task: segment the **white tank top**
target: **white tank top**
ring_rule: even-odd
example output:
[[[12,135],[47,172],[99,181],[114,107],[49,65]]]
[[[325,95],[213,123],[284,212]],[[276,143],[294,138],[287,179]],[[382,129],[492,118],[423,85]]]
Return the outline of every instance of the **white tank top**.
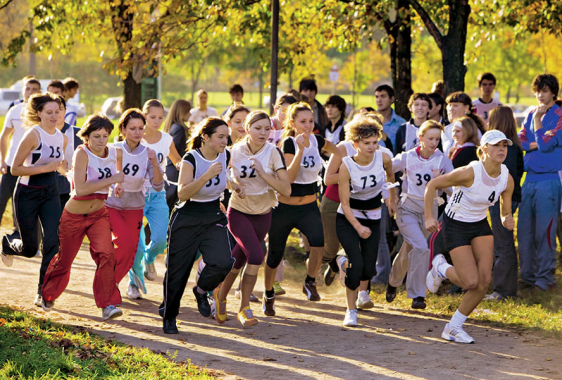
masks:
[[[226,151],[219,154],[215,160],[211,161],[206,159],[196,150],[192,150],[189,152],[194,158],[196,162],[194,176],[194,181],[206,173],[210,166],[216,162],[220,162],[222,165],[222,172],[207,182],[191,199],[191,201],[200,202],[208,202],[216,200],[220,198],[227,186],[226,178],[227,162],[227,155]]]
[[[161,132],[161,137],[159,141],[153,144],[150,144],[143,139],[142,144],[155,151],[158,163],[160,167],[163,174],[164,175],[166,171],[167,158],[170,152],[170,147],[174,139],[169,134],[165,132]],[[150,181],[147,179],[145,182],[145,188],[150,188],[151,186]]]
[[[142,191],[148,167],[148,148],[141,142],[138,153],[134,154],[129,153],[124,146],[127,143],[124,141],[113,144],[117,147],[121,148],[123,152],[122,165],[122,170],[125,176],[125,181],[121,184],[125,192],[135,192]]]
[[[377,150],[374,155],[372,162],[366,166],[361,166],[356,163],[351,156],[343,157],[342,161],[346,166],[350,174],[351,179],[350,183],[351,189],[351,193],[350,198],[361,200],[369,200],[374,198],[380,194],[386,181],[386,174],[383,162],[383,153],[379,150]]]
[[[269,163],[272,153],[277,154],[275,146],[269,143],[266,143],[262,150],[256,155],[252,156],[248,156],[242,153],[241,146],[247,142],[244,142],[239,144],[235,144],[231,150],[231,160],[230,165],[232,168],[233,176],[236,182],[244,188],[246,195],[259,195],[267,193],[270,187],[256,172],[251,166],[252,162],[249,158],[253,158],[261,164],[267,174],[272,174],[271,168],[269,167]]]
[[[404,153],[406,156],[406,167],[405,174],[407,182],[407,187],[404,192],[415,199],[423,199],[425,194],[425,189],[427,184],[433,177],[432,169],[440,169],[444,154],[438,150],[435,151],[430,160],[426,160],[420,157],[414,148]]]
[[[24,161],[24,166],[31,167],[42,166],[54,161],[60,161],[64,160],[64,136],[57,128],[54,134],[49,134],[39,126],[34,126],[31,130],[37,137],[39,145],[28,155]],[[29,176],[22,176],[19,182],[25,185],[29,184]]]
[[[94,154],[82,144],[81,148],[88,156],[88,162],[86,174],[86,181],[91,182],[97,182],[116,174],[117,172],[116,164],[117,160],[116,147],[108,145],[108,155],[104,158]],[[108,187],[97,191],[94,193],[101,194],[108,194],[109,186]]]
[[[448,217],[463,222],[477,222],[487,218],[487,212],[488,208],[496,203],[500,196],[506,188],[509,175],[509,171],[505,165],[501,164],[501,174],[496,178],[490,177],[486,171],[481,161],[473,161],[468,166],[472,168],[474,172],[474,183],[468,188],[461,186],[453,187],[453,193],[447,206],[445,212]]]
[[[315,135],[310,135],[309,139],[310,143],[309,147],[304,148],[300,170],[294,182],[296,184],[309,184],[317,182],[319,178],[319,173],[322,168],[322,160],[319,153],[317,140]],[[290,137],[295,145],[295,152],[298,146],[294,137]]]
[[[418,134],[419,128],[415,126],[409,122],[407,122],[405,127],[406,131],[405,136],[405,141],[402,147],[403,151],[408,151],[412,149],[418,145],[419,141]]]

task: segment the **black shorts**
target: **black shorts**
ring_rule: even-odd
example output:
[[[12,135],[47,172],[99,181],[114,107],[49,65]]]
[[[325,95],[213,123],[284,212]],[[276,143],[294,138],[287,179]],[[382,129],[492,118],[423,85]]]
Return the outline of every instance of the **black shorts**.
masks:
[[[493,234],[487,219],[483,219],[477,222],[464,222],[452,219],[445,214],[443,214],[443,232],[445,247],[450,252],[454,249],[463,246],[471,245],[471,240],[477,237],[493,235]]]

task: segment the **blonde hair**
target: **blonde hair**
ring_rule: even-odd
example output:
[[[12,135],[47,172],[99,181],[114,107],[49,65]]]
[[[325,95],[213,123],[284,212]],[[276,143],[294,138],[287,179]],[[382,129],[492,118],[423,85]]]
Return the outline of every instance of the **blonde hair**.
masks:
[[[197,91],[195,99],[196,107],[200,107],[199,98],[200,95],[204,95],[203,94],[208,96],[207,92],[203,89],[201,89]]]
[[[142,111],[145,115],[145,117],[148,113],[150,108],[153,107],[161,108],[163,110],[165,109],[163,105],[159,100],[155,99],[150,99],[152,100],[147,100],[144,105]]]
[[[292,124],[295,120],[299,112],[305,111],[309,111],[313,113],[311,106],[307,103],[303,102],[297,102],[299,103],[294,103],[290,105],[286,113],[286,117],[283,125],[284,127],[283,138],[290,137],[288,136],[294,137],[296,133],[294,126]]]
[[[455,120],[453,123],[453,127],[460,123],[464,133],[465,139],[464,143],[468,142],[472,143],[477,146],[481,145],[480,144],[480,140],[478,136],[478,127],[476,122],[471,117],[465,116]]]
[[[345,140],[353,142],[357,142],[374,136],[379,140],[382,136],[383,126],[378,116],[373,113],[369,113],[365,114],[358,114],[348,123],[344,126],[345,132]]]
[[[227,123],[231,121],[234,117],[236,113],[244,111],[245,112],[249,114],[250,112],[249,108],[248,108],[241,102],[234,102],[229,108],[225,114],[224,119]]]
[[[419,136],[423,136],[426,132],[432,129],[437,129],[441,131],[442,133],[444,130],[444,126],[440,123],[436,121],[432,120],[428,120],[423,123],[422,124],[419,129]]]

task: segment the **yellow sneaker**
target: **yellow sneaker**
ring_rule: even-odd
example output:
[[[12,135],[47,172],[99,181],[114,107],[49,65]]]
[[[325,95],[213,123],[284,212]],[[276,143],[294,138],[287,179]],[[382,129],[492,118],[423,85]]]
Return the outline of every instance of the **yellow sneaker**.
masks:
[[[213,296],[214,298],[216,311],[215,312],[215,318],[217,322],[217,323],[222,324],[227,320],[227,314],[226,307],[227,303],[225,299],[224,301],[219,301],[219,288],[216,288],[213,292]]]
[[[252,326],[256,325],[258,323],[258,319],[253,316],[253,313],[250,307],[244,307],[238,314],[238,319],[243,326],[245,327]]]

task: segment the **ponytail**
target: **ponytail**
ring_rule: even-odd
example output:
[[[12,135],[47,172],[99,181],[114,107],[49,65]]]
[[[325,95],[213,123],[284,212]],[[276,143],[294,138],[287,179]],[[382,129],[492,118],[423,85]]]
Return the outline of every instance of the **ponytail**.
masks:
[[[210,136],[214,134],[219,127],[223,125],[228,127],[227,123],[222,119],[218,117],[209,117],[200,122],[195,129],[193,136],[187,143],[187,150],[191,150],[201,148],[203,144],[204,139],[204,135]]]

